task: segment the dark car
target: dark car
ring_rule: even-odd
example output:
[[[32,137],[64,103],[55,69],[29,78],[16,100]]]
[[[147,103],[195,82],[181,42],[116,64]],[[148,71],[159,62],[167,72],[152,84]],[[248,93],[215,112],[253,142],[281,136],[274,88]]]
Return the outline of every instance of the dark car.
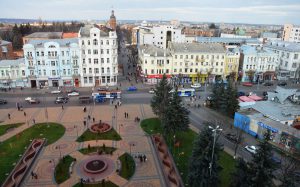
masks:
[[[286,86],[287,84],[287,82],[280,82],[279,81],[278,86]]]
[[[268,96],[268,94],[265,90],[263,93],[263,96]]]
[[[107,91],[107,88],[102,87],[100,87],[96,89],[98,90],[96,91]]]
[[[262,85],[266,86],[273,86],[273,83],[271,82],[267,82]]]
[[[236,135],[229,133],[228,132],[225,136],[227,139],[235,143],[239,143],[238,138]]]
[[[240,91],[240,93],[239,91],[237,95],[240,97],[241,96],[245,96],[246,95],[245,92]]]
[[[128,87],[127,91],[137,91],[137,87],[133,86],[129,86],[131,87]]]
[[[0,100],[0,104],[7,104],[7,100],[1,99]]]

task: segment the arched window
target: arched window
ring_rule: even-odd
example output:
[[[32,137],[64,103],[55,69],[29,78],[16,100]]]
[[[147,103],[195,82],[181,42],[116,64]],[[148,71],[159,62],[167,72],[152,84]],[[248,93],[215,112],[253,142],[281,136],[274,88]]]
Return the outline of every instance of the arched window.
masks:
[[[96,39],[93,40],[93,45],[98,45],[98,40]]]
[[[110,69],[111,68],[107,67],[107,73],[110,73]]]

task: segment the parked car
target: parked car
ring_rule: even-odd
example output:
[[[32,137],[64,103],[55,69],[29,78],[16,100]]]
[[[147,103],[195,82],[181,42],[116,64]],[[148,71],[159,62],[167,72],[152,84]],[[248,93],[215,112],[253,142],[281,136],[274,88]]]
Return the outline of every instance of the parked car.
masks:
[[[268,94],[265,90],[263,93],[263,96],[268,96]]]
[[[241,85],[248,87],[252,87],[253,85],[253,83],[249,82],[245,82]]]
[[[279,81],[278,86],[286,86],[287,84],[287,82],[280,82]]]
[[[59,90],[54,90],[50,92],[52,93],[50,94],[58,94],[62,92]]]
[[[1,99],[0,100],[0,104],[7,104],[7,100]]]
[[[100,87],[96,89],[98,90],[96,91],[107,91],[107,88],[102,87]]]
[[[133,86],[129,86],[131,87],[128,87],[127,91],[137,91],[137,87]]]
[[[40,102],[40,100],[36,98],[31,98],[26,101],[30,104],[39,104]]]
[[[74,91],[70,93],[68,93],[69,98],[71,96],[79,96],[80,95],[79,92]]]
[[[245,145],[245,149],[252,154],[256,154],[258,149],[257,147],[252,145],[252,146],[247,145],[246,147]]]
[[[149,91],[150,94],[154,94],[154,88],[151,88]]]
[[[55,101],[56,104],[63,103],[67,103],[69,99],[68,97],[57,97]]]
[[[237,93],[238,97],[247,95],[245,93],[245,92],[240,91],[240,92]]]
[[[236,143],[240,142],[238,141],[238,137],[236,135],[229,133],[228,132],[225,136],[227,139],[235,143]]]
[[[191,87],[192,88],[201,88],[201,84],[199,83],[194,83],[196,84],[192,84]]]
[[[79,92],[74,88],[68,88],[66,91],[66,93]]]
[[[262,85],[267,86],[273,86],[273,83],[271,82],[266,82]]]
[[[298,171],[294,171],[293,174],[296,181],[300,182],[300,170],[296,170]]]

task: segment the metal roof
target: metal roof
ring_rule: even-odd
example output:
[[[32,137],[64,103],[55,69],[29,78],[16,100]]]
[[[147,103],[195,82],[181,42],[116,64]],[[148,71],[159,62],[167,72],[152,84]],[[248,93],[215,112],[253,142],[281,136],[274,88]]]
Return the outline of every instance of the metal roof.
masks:
[[[96,28],[98,27],[96,27],[93,25],[86,25],[83,27],[81,27],[79,33],[80,31],[80,36],[83,37],[90,37],[90,31],[92,28]],[[109,35],[108,33],[103,31],[98,28],[99,29],[100,31],[100,36],[109,36]]]
[[[53,39],[57,39],[62,38],[62,36],[63,32],[36,32],[34,33],[33,33],[29,35],[25,36],[25,38],[44,38]]]
[[[268,43],[264,46],[266,47],[274,49],[286,51],[293,52],[300,52],[300,43],[289,42],[283,41],[273,41]]]
[[[215,43],[194,43],[171,43],[170,48],[175,51],[173,52],[182,53],[225,53],[226,51],[225,47],[221,44]]]
[[[25,59],[23,58],[19,58],[21,59],[9,60],[1,60],[0,63],[0,67],[3,67],[16,66],[22,63],[24,64],[25,63]]]
[[[147,54],[151,56],[160,56],[162,57],[166,55],[166,56],[170,56],[170,53],[168,49],[163,49],[152,45],[147,44],[139,46],[139,50],[142,51],[143,54]]]
[[[224,44],[229,43],[262,43],[258,40],[260,39],[252,38],[233,38],[217,37],[196,37],[197,42],[204,43],[226,43]]]
[[[35,46],[36,47],[43,47],[44,44],[48,42],[55,42],[59,44],[61,46],[68,46],[72,43],[74,43],[78,44],[78,38],[69,38],[65,39],[57,39],[41,40],[28,40],[30,41],[26,44],[31,44]]]

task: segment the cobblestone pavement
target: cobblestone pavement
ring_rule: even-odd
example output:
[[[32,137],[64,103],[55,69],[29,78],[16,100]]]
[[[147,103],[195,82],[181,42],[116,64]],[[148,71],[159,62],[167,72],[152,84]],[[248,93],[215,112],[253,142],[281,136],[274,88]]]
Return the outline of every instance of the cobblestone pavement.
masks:
[[[85,114],[82,107],[65,107],[63,111],[60,107],[39,108],[26,109],[26,118],[22,112],[15,109],[0,109],[0,125],[21,122],[26,124],[8,132],[4,135],[0,137],[0,141],[4,141],[29,127],[33,125],[33,118],[37,123],[44,122],[54,122],[62,124],[66,129],[64,136],[54,143],[45,147],[41,152],[29,172],[33,171],[38,174],[38,179],[32,179],[28,174],[21,186],[72,186],[80,181],[80,173],[78,170],[78,164],[88,156],[81,153],[77,150],[91,146],[104,145],[117,148],[113,155],[106,155],[117,164],[117,158],[126,152],[130,153],[133,156],[136,163],[136,170],[132,178],[128,181],[113,172],[106,176],[105,178],[120,186],[126,186],[130,187],[137,186],[157,187],[166,186],[155,154],[149,138],[143,131],[138,123],[134,121],[135,117],[142,119],[155,117],[149,105],[123,105],[115,109],[114,105],[96,106],[87,106],[87,111]],[[97,140],[82,142],[76,142],[77,137],[81,135],[87,128],[82,123],[89,115],[95,118],[96,123],[100,120],[110,124],[121,135],[122,140],[118,141],[106,140]],[[60,185],[56,184],[54,178],[54,167],[63,155],[70,155],[77,160],[73,167],[73,171],[69,179]],[[148,161],[141,163],[136,156],[140,154],[146,155]],[[129,112],[129,118],[125,118],[124,113]],[[8,119],[8,112],[11,116],[11,119]],[[48,120],[46,117],[46,112],[48,115]]]

